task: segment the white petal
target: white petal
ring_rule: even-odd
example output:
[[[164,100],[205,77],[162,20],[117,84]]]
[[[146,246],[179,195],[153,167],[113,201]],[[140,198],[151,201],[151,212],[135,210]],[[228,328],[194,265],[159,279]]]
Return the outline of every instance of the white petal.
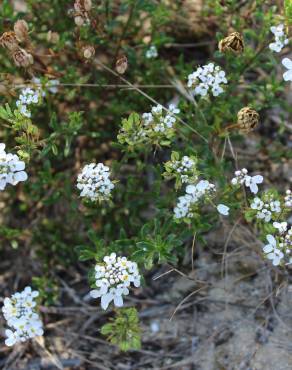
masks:
[[[273,245],[271,246],[276,246],[277,242],[276,244],[276,240],[273,235],[269,234],[266,236],[267,241],[268,239],[269,244]]]
[[[194,185],[188,185],[186,188],[186,193],[190,194],[194,194],[196,191],[196,186]]]
[[[255,184],[259,184],[263,182],[263,176],[259,175],[256,175],[252,177],[252,182],[257,183]]]
[[[250,185],[250,189],[252,193],[256,194],[258,191],[258,186],[256,185],[257,184],[252,182]]]
[[[273,250],[273,246],[269,244],[267,245],[265,245],[263,249],[263,250],[265,253],[269,253]]]
[[[101,298],[101,306],[105,311],[108,308],[109,304],[113,299],[113,295],[112,293],[108,293],[104,295]]]
[[[93,298],[99,298],[101,295],[99,290],[93,290],[91,291],[90,292],[90,296]]]
[[[289,70],[283,74],[283,77],[284,81],[292,81],[292,70]]]
[[[289,58],[285,58],[282,60],[282,64],[288,69],[291,70],[292,68],[292,60],[289,59]]]
[[[28,177],[27,173],[24,171],[19,171],[21,172],[16,172],[14,175],[15,182],[16,181],[26,181]]]
[[[124,306],[123,305],[123,299],[121,295],[115,295],[114,298],[114,302],[115,306],[120,307]]]
[[[227,216],[225,215],[229,215],[229,209],[231,209],[227,206],[223,204],[219,204],[217,207],[218,212],[221,214]]]
[[[278,266],[280,264],[281,258],[280,258],[277,256],[275,256],[272,262],[272,263],[274,266]]]

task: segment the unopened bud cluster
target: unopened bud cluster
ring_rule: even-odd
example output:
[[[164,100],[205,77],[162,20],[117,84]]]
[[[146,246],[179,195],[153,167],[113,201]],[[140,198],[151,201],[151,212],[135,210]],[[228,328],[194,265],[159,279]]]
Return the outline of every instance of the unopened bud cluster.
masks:
[[[92,201],[101,201],[110,199],[111,192],[114,187],[113,183],[110,179],[110,173],[109,168],[101,163],[96,164],[92,163],[85,166],[82,171],[78,176],[77,181],[77,188],[81,191],[80,196],[88,199]]]
[[[164,110],[160,104],[151,108],[151,112],[144,113],[141,118],[138,114],[130,115],[129,119],[124,119],[122,122],[122,127],[118,135],[119,142],[123,144],[126,143],[132,146],[148,143],[159,145],[168,145],[170,139],[174,136],[177,119],[175,115],[181,111],[173,105],[169,105],[168,111]]]
[[[164,174],[165,178],[170,179],[175,179],[176,183],[175,185],[176,189],[180,188],[182,184],[189,184],[196,183],[198,179],[197,160],[196,156],[183,156],[181,159],[178,152],[172,152],[171,156],[171,160],[164,164],[166,172]]]

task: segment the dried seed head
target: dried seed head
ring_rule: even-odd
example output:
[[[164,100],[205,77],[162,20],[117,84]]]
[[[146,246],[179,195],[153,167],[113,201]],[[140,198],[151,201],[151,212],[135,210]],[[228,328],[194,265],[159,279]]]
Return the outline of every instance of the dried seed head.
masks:
[[[84,8],[86,11],[90,11],[92,7],[92,4],[91,0],[84,0]]]
[[[19,42],[23,42],[27,40],[28,38],[28,34],[29,28],[27,22],[24,20],[18,20],[14,25],[14,30],[16,37]]]
[[[116,61],[116,71],[120,74],[124,74],[127,69],[128,65],[128,61],[126,56],[125,55],[121,57]]]
[[[85,59],[89,59],[93,58],[93,57],[95,54],[95,50],[93,46],[89,45],[88,46],[84,46],[82,49],[83,55]]]
[[[54,44],[58,43],[60,39],[60,35],[56,32],[50,31],[48,31],[47,36],[47,41],[52,43]]]
[[[18,42],[15,33],[11,31],[10,31],[2,34],[0,38],[0,45],[5,48],[6,48],[11,51],[12,51],[18,48]]]
[[[87,11],[87,12],[91,10],[92,6],[92,4],[91,0],[75,0],[74,7],[74,9],[78,12],[83,12]]]
[[[21,67],[29,67],[34,62],[33,57],[33,56],[25,50],[21,48],[18,48],[12,52],[12,57],[14,62],[16,66]]]
[[[84,18],[82,16],[78,15],[74,17],[75,24],[79,27],[81,27],[84,23]]]
[[[239,54],[243,52],[244,48],[244,42],[243,38],[241,34],[237,32],[233,32],[228,36],[220,41],[218,47],[219,47],[219,51],[223,53],[228,52],[232,52],[236,54]]]
[[[259,122],[259,114],[254,110],[249,107],[244,107],[238,112],[237,116],[238,120],[237,120],[240,131],[244,133],[247,133],[255,129]]]

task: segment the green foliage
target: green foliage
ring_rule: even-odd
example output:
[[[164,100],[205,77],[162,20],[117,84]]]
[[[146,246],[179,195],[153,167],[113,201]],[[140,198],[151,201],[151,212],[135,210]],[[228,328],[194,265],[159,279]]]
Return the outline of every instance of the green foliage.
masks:
[[[110,322],[102,326],[101,330],[101,334],[107,337],[107,340],[112,344],[117,345],[120,349],[122,351],[137,350],[141,348],[141,330],[139,324],[139,320],[137,310],[134,308],[125,308],[117,311],[115,317],[109,320]]]
[[[285,14],[288,25],[291,25],[292,23],[292,1],[290,0],[284,0],[284,2]]]

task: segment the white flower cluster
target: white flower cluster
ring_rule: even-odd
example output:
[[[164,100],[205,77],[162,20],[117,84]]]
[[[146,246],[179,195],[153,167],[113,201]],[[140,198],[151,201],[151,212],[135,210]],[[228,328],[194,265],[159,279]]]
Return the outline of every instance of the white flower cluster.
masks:
[[[270,234],[267,235],[266,238],[268,242],[263,248],[263,251],[268,259],[272,260],[273,265],[278,266],[284,258],[289,259],[289,264],[292,263],[292,259],[290,256],[292,248],[292,228],[288,229],[286,222],[277,223],[279,222],[274,222],[273,225],[278,231],[278,235],[275,236]]]
[[[291,208],[292,206],[292,193],[290,189],[288,189],[287,191],[286,189],[286,194],[284,198],[285,206],[289,208]]]
[[[0,191],[4,190],[7,184],[15,185],[22,181],[26,181],[28,177],[26,172],[24,171],[25,167],[25,163],[19,159],[17,155],[5,152],[5,144],[1,142],[0,147]]]
[[[53,80],[49,80],[44,86],[50,93],[55,94],[58,92],[58,86],[60,85],[60,81],[56,79],[51,79]],[[42,84],[40,79],[35,77],[32,80],[32,81],[38,88],[41,92],[42,97],[46,96],[46,93],[42,87]]]
[[[172,129],[174,125],[176,122],[176,118],[173,114],[177,114],[181,111],[173,105],[170,105],[168,109],[171,113],[171,114],[164,114],[163,108],[160,104],[156,106],[152,107],[151,112],[142,114],[142,118],[143,122],[143,126],[146,131],[144,131],[144,134],[147,135],[146,133],[147,129],[151,128],[154,132],[159,132],[164,133],[167,129]]]
[[[111,256],[105,256],[103,260],[105,264],[97,264],[95,267],[95,284],[98,289],[95,289],[89,292],[92,298],[101,298],[101,306],[105,311],[113,300],[115,306],[120,307],[123,305],[123,295],[128,295],[131,282],[135,287],[139,287],[141,278],[138,269],[137,264],[126,259],[126,257],[117,257],[115,253],[111,253]]]
[[[282,61],[282,63],[284,66],[284,67],[288,69],[283,75],[283,79],[286,81],[292,81],[292,60],[288,58],[284,58]]]
[[[284,29],[284,24],[280,24],[277,26],[272,26],[270,29],[272,33],[273,33],[275,37],[275,41],[269,44],[269,48],[273,51],[278,53],[279,52],[283,49],[285,45],[287,45],[289,41],[285,34]]]
[[[35,311],[36,304],[35,299],[39,294],[38,291],[32,291],[31,287],[27,287],[21,292],[14,293],[9,299],[8,297],[4,299],[4,306],[1,308],[8,325],[11,329],[7,329],[5,332],[7,338],[4,343],[8,346],[11,346],[18,342],[23,342],[34,337],[43,335],[43,325],[39,315]]]
[[[39,103],[41,98],[41,90],[39,89],[35,90],[29,87],[28,88],[22,89],[18,99],[16,102],[16,106],[17,106],[19,112],[24,116],[28,118],[32,117],[31,116],[31,113],[29,107],[28,109],[29,106],[34,104],[35,105]]]
[[[250,188],[251,192],[255,194],[258,192],[258,184],[261,184],[263,181],[263,176],[259,175],[253,176],[249,176],[248,174],[248,170],[244,168],[243,169],[236,171],[235,172],[235,177],[231,180],[231,184],[234,186],[240,185],[244,185],[249,188]]]
[[[90,199],[91,201],[104,200],[109,200],[111,191],[114,187],[114,183],[110,180],[110,174],[109,167],[101,163],[96,164],[92,163],[85,166],[82,171],[78,176],[77,181],[77,188],[81,191],[80,196]]]
[[[227,84],[227,80],[225,76],[225,72],[218,66],[216,66],[212,63],[210,63],[201,67],[200,67],[194,72],[188,76],[188,81],[187,86],[190,88],[194,88],[193,93],[196,95],[206,96],[210,89],[213,95],[214,96],[218,96],[224,91],[221,84]]]
[[[215,185],[206,180],[200,180],[195,186],[194,184],[186,186],[186,195],[178,197],[178,202],[174,210],[174,217],[177,219],[185,218],[189,218],[193,217],[193,206],[198,203],[199,200],[205,197],[205,198],[211,196],[216,190]]]
[[[258,197],[254,198],[252,203],[251,204],[251,208],[258,211],[256,215],[257,218],[260,219],[264,220],[265,222],[269,222],[272,218],[274,213],[278,214],[281,213],[281,204],[279,200],[275,200],[273,196],[267,195],[264,200],[265,201],[262,200]]]
[[[150,59],[157,58],[158,54],[158,52],[156,46],[152,45],[151,45],[149,49],[147,50],[145,55],[147,59]]]
[[[169,170],[175,173],[179,176],[181,183],[189,183],[187,184],[194,183],[197,179],[197,174],[196,161],[193,159],[187,156],[183,156],[180,160],[175,160],[167,162],[167,166]]]

